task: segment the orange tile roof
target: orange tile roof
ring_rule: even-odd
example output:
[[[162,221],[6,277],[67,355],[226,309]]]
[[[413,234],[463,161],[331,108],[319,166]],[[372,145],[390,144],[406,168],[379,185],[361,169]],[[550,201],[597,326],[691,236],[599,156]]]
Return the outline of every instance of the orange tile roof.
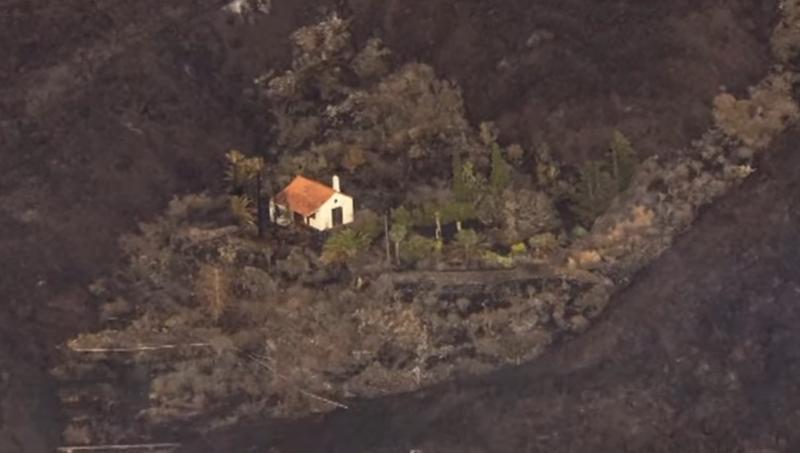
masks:
[[[296,176],[275,198],[275,203],[285,207],[304,216],[308,216],[314,213],[318,209],[336,193],[332,188],[321,183],[301,176]]]

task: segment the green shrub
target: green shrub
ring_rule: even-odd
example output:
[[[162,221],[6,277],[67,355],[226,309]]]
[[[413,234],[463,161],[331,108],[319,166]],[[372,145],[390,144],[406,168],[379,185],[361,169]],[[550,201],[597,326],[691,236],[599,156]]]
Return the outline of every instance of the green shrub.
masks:
[[[438,203],[430,201],[432,202],[426,202],[412,210],[412,223],[416,226],[434,226],[436,223],[436,216],[438,211],[440,216],[441,216],[442,207]]]
[[[469,220],[477,219],[477,211],[471,202],[454,201],[445,204],[440,208],[442,222],[446,224],[451,223],[460,223]]]
[[[355,231],[366,238],[370,243],[383,233],[383,221],[374,211],[367,209],[361,209],[358,213],[351,227]]]
[[[330,263],[343,262],[356,256],[367,248],[371,241],[369,237],[362,233],[350,228],[345,228],[333,232],[327,239],[323,247],[322,260],[326,263]]]
[[[492,211],[502,227],[499,238],[504,244],[511,245],[525,240],[533,235],[543,232],[553,230],[562,226],[560,216],[551,197],[541,191],[536,191],[525,188],[505,191],[497,197],[493,207],[482,208],[481,212]]]
[[[551,233],[542,233],[529,238],[528,243],[534,256],[539,259],[543,259],[547,257],[557,250],[561,245],[558,237]]]
[[[440,249],[439,242],[434,239],[415,234],[412,234],[406,241],[404,258],[412,262],[418,262],[432,257],[436,255]]]
[[[503,267],[506,268],[510,268],[514,266],[514,261],[512,256],[508,256],[499,254],[495,252],[486,250],[481,252],[481,256],[484,262],[490,265]]]
[[[474,258],[481,255],[485,245],[482,237],[476,232],[470,229],[464,229],[457,232],[456,237],[456,243],[458,247],[462,249],[465,260],[469,263]]]
[[[393,225],[401,225],[407,228],[413,225],[413,220],[412,212],[403,206],[399,207],[391,211],[391,218]]]

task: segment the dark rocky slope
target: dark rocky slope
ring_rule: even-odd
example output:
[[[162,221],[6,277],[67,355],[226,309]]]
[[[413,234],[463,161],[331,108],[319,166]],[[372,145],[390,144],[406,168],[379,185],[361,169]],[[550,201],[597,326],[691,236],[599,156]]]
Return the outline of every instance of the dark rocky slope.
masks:
[[[272,14],[249,26],[220,14],[217,1],[138,2],[128,5],[74,0],[56,3],[38,0],[0,5],[5,59],[0,67],[0,153],[0,254],[6,258],[0,266],[0,293],[4,301],[0,319],[3,407],[0,416],[0,446],[16,451],[47,451],[45,445],[57,443],[58,409],[53,403],[53,389],[42,373],[48,364],[47,351],[64,338],[91,325],[94,309],[86,304],[86,285],[117,259],[116,237],[161,210],[173,193],[216,186],[220,153],[232,146],[255,149],[262,144],[239,94],[252,77],[271,66],[278,67],[287,60],[286,34],[317,16],[315,8],[334,2],[275,2]],[[354,1],[336,3],[353,13],[362,37],[375,31],[405,58],[429,61],[443,74],[463,84],[473,119],[498,119],[509,138],[530,142],[541,138],[564,145],[560,151],[567,159],[593,152],[609,129],[620,126],[648,152],[683,143],[708,125],[708,102],[721,85],[741,90],[762,76],[768,64],[767,37],[775,1],[627,2],[540,1],[536,2]]]

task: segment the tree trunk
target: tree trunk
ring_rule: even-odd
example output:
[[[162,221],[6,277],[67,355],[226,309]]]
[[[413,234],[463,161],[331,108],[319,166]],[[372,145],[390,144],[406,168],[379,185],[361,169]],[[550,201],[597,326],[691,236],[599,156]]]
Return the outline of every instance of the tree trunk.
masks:
[[[435,214],[435,220],[436,224],[435,237],[438,242],[442,239],[442,234],[441,217],[439,212],[437,211]]]
[[[398,242],[395,242],[395,253],[396,263],[399,267],[401,265],[400,250],[400,241],[396,241]]]
[[[456,221],[456,224],[457,232],[461,232],[462,230],[462,223],[459,219],[459,221]]]
[[[266,217],[263,197],[262,176],[260,170],[256,177],[256,195],[257,219],[258,237],[263,239],[265,231],[265,224],[267,220]]]
[[[391,263],[391,251],[390,246],[389,229],[388,214],[385,214],[384,219],[385,247],[386,255],[386,259],[387,263]]]

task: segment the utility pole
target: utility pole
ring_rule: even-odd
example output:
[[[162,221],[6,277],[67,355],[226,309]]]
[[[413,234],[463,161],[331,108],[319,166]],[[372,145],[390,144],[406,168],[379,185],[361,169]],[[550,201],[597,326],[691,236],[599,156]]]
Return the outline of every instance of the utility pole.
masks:
[[[439,210],[435,211],[435,223],[436,227],[435,232],[435,237],[437,241],[441,241],[442,240],[442,236],[441,215]]]

